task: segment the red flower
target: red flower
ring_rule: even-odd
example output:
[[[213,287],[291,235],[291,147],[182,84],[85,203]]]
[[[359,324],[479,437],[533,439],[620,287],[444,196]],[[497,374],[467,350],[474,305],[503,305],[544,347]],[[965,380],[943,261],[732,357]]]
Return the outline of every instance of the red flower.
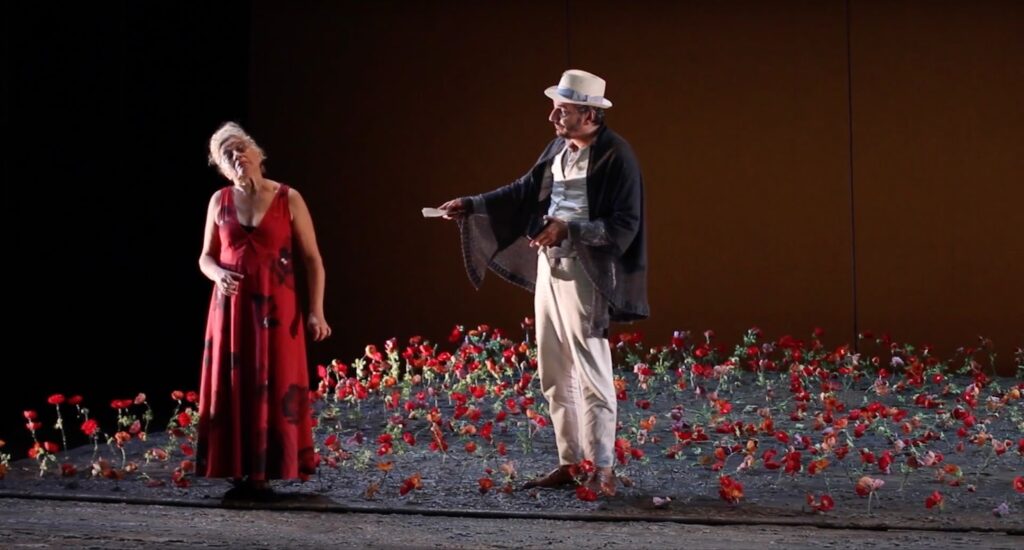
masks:
[[[930,509],[936,506],[943,507],[943,497],[939,491],[935,491],[925,499],[925,504],[926,508]]]
[[[493,422],[487,421],[481,428],[479,432],[480,437],[486,441],[491,442],[493,438]]]
[[[188,412],[182,412],[177,415],[177,420],[179,427],[185,427],[191,425],[192,421],[191,417]]]
[[[410,432],[403,432],[402,437],[403,441],[410,446],[415,446],[416,442],[415,435]]]
[[[596,472],[596,467],[592,461],[588,459],[585,459],[578,464],[578,468],[583,472],[589,474]]]
[[[185,394],[180,390],[174,390],[171,394],[171,398],[176,401],[180,401],[184,398]]]
[[[598,497],[596,492],[584,485],[581,485],[576,488],[576,495],[579,500],[586,501],[596,501]]]
[[[785,473],[794,475],[801,470],[801,451],[792,451],[787,453],[784,460],[784,469]]]
[[[672,347],[677,348],[682,348],[685,342],[685,338],[684,333],[679,331],[675,331],[671,339],[671,343]]]
[[[398,408],[401,400],[401,392],[393,391],[389,396],[385,397],[384,401],[386,410],[390,410]]]
[[[69,463],[65,463],[61,465],[61,475],[64,477],[74,477],[77,473],[77,469],[73,464]]]
[[[466,443],[464,447],[466,452],[470,454],[474,454],[477,449],[476,443],[472,441]]]
[[[184,488],[189,488],[190,482],[185,471],[177,467],[173,472],[171,477],[172,481],[177,487]]]
[[[890,451],[886,450],[878,459],[878,466],[881,471],[886,474],[891,473],[890,468],[893,461]]]
[[[820,512],[827,512],[833,509],[835,505],[834,500],[830,495],[826,494],[821,496],[820,500],[814,498],[813,494],[807,493],[806,498],[809,506],[813,509]]]
[[[197,402],[199,398],[197,392],[195,391],[188,391],[186,394],[186,401],[193,403]]]
[[[431,451],[438,452],[447,452],[448,448],[448,444],[441,434],[439,429],[435,428],[432,429],[433,435],[433,439],[428,446]]]
[[[483,477],[478,480],[479,487],[479,491],[481,494],[485,494],[493,487],[494,483],[492,479],[488,477]]]
[[[726,475],[719,478],[720,487],[719,492],[721,498],[727,502],[734,504],[739,502],[744,496],[742,484],[734,480],[730,476]]]
[[[37,415],[36,411],[32,410],[25,410],[23,413],[25,419],[32,421],[36,419]]]
[[[482,399],[486,396],[487,390],[486,385],[471,385],[468,390],[472,396],[476,399]]]
[[[377,350],[375,345],[370,344],[366,346],[365,351],[365,357],[373,361],[379,362],[383,361],[383,354]]]
[[[88,419],[82,423],[81,427],[81,431],[87,436],[91,437],[95,434],[98,429],[98,423],[93,419]]]
[[[1024,476],[1017,476],[1013,481],[1013,485],[1015,490],[1020,493],[1024,493]]]
[[[67,403],[72,406],[77,406],[83,401],[83,397],[80,395],[75,395],[69,398],[68,397]]]
[[[47,400],[49,404],[54,405],[58,405],[64,403],[66,399],[64,395],[59,393],[49,396]]]
[[[416,473],[402,481],[399,492],[402,497],[411,491],[422,487],[422,479],[420,473]]]
[[[44,449],[49,453],[54,454],[59,451],[59,447],[55,442],[46,441],[43,445]]]
[[[459,342],[462,338],[462,327],[457,325],[453,329],[448,338],[449,342],[454,343]]]

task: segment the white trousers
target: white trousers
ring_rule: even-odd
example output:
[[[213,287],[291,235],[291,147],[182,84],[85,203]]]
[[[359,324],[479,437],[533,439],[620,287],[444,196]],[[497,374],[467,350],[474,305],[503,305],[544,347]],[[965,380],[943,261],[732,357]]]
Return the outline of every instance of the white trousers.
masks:
[[[616,425],[616,397],[613,380],[611,354],[607,338],[590,336],[587,328],[591,316],[605,313],[599,309],[607,307],[576,258],[559,258],[555,267],[551,266],[547,255],[542,253],[538,255],[538,271],[535,295],[535,314],[540,384],[549,405],[561,465],[573,464],[587,458],[600,468],[613,466]]]

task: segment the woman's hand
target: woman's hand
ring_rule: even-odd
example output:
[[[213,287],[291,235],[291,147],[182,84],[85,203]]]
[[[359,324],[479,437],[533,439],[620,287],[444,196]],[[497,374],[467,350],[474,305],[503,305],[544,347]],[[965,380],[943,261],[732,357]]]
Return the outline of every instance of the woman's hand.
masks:
[[[318,342],[324,340],[330,336],[332,332],[331,328],[323,317],[313,314],[309,314],[307,321],[307,329],[313,340]]]
[[[240,282],[244,277],[242,274],[221,268],[218,277],[215,281],[219,290],[224,294],[228,296],[233,296],[238,293]]]

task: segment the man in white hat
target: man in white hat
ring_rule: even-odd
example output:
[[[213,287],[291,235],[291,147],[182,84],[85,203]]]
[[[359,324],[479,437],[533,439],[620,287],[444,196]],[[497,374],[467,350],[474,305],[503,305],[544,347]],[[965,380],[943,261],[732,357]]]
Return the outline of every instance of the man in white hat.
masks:
[[[558,83],[543,92],[553,101],[549,118],[557,137],[547,145],[536,164],[524,175],[508,185],[481,195],[450,200],[441,206],[447,218],[459,220],[465,264],[472,283],[479,289],[487,267],[514,284],[534,292],[540,383],[549,405],[559,456],[559,466],[546,475],[528,482],[525,487],[551,487],[574,484],[573,467],[587,459],[597,468],[587,481],[589,488],[607,496],[615,495],[616,479],[613,471],[616,424],[616,397],[607,332],[609,321],[634,321],[650,315],[646,294],[646,260],[642,176],[629,144],[605,125],[605,111],[613,105],[605,96],[605,80],[582,70],[567,70]]]

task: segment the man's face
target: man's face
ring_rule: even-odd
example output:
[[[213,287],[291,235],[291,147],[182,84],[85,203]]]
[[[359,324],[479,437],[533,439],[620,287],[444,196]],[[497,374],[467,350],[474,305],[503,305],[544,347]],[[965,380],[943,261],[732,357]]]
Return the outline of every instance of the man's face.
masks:
[[[557,136],[567,139],[582,137],[586,134],[584,130],[587,113],[580,111],[577,105],[557,101],[553,101],[553,108],[549,115],[548,120],[554,125],[555,131]]]

